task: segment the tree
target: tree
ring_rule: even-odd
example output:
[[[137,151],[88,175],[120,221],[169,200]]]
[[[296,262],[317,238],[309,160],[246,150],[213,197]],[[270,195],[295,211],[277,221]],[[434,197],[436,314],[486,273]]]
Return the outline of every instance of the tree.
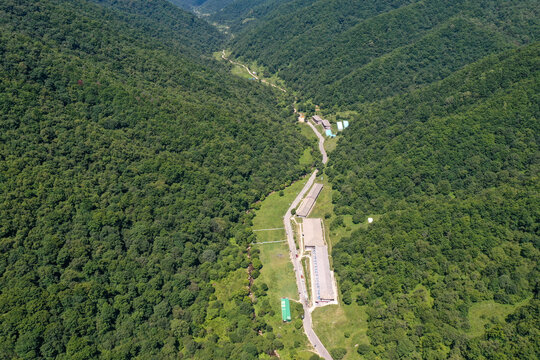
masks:
[[[347,353],[347,350],[344,348],[332,348],[334,349],[330,349],[330,353],[333,359],[340,360],[344,358]]]

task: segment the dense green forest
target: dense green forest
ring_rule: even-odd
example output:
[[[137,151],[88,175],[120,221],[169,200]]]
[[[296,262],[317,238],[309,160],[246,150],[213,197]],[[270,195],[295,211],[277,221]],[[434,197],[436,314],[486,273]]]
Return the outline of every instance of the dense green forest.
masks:
[[[234,0],[230,1],[214,0],[208,0],[199,8],[200,11],[209,13],[209,19],[213,22],[228,26],[232,30],[233,34],[237,34],[241,30],[255,24],[260,20],[264,20],[268,14],[277,9],[281,5],[291,0]]]
[[[539,139],[540,47],[537,42],[540,32],[538,7],[535,1],[455,1],[435,0],[413,1],[285,1],[249,25],[240,27],[231,42],[234,57],[264,65],[269,73],[275,73],[307,103],[320,104],[323,114],[332,115],[344,110],[354,110],[350,128],[342,134],[325,170],[334,188],[332,200],[337,218],[331,226],[343,226],[342,216],[349,215],[358,224],[371,214],[382,215],[374,225],[339,239],[331,254],[344,304],[359,304],[367,312],[369,344],[361,344],[349,358],[409,359],[536,359],[540,354],[538,342],[540,325],[538,289],[540,232]],[[494,309],[478,318],[473,314],[484,307]]]
[[[0,359],[113,359],[146,358],[254,359],[263,353],[272,353],[278,344],[263,320],[255,319],[251,300],[243,293],[229,299],[232,307],[215,300],[213,283],[239,269],[246,269],[257,253],[248,258],[245,249],[254,236],[247,230],[252,215],[247,211],[253,203],[308,171],[297,163],[307,144],[272,89],[230,76],[229,69],[209,58],[223,39],[211,26],[163,1],[7,0],[0,2]],[[231,335],[222,338],[204,327],[210,307]]]
[[[189,10],[200,5],[206,1],[204,0],[169,0],[170,2],[171,3],[179,7]]]
[[[267,297],[268,285],[248,286],[262,266],[258,249],[251,249],[253,209],[273,190],[282,189],[317,165],[332,185],[333,228],[343,227],[345,214],[360,228],[332,241],[332,259],[343,305],[356,303],[367,315],[367,338],[351,351],[331,346],[332,353],[354,359],[536,359],[540,357],[540,226],[540,122],[540,8],[535,0],[51,0],[2,0],[0,12],[0,359],[254,359],[288,355],[278,333],[266,322],[273,311]],[[322,115],[348,116],[351,126],[338,135],[328,165],[298,161],[313,143],[303,137],[289,108],[295,96],[300,108],[320,106]],[[231,75],[232,65],[214,60],[211,54],[228,47],[239,61],[252,61],[285,82],[289,93]],[[295,304],[293,325],[301,330],[301,305]],[[368,215],[378,215],[373,225],[360,225]],[[179,8],[192,9],[200,18]]]
[[[326,172],[330,177],[335,190],[333,200],[338,214],[351,214],[359,221],[370,214],[385,214],[372,226],[341,239],[333,250],[333,260],[344,302],[367,305],[370,345],[358,349],[366,358],[483,359],[536,359],[540,353],[538,342],[539,317],[540,199],[539,164],[540,44],[525,47],[490,56],[452,75],[445,80],[408,94],[360,107],[360,115],[340,141]],[[499,304],[521,304],[505,319],[490,318],[481,336],[470,336],[471,320],[469,312],[473,304],[492,300]]]
[[[206,19],[213,23],[217,23],[228,28],[235,34],[242,29],[251,25],[259,20],[266,19],[266,15],[277,9],[280,5],[292,1],[290,0],[168,0],[172,3],[182,8],[194,11]]]
[[[231,44],[234,56],[256,61],[263,65],[272,73],[276,73],[304,98],[308,98],[328,109],[338,111],[357,103],[368,102],[403,93],[442,79],[464,66],[492,53],[538,40],[540,15],[537,2],[532,0],[514,1],[488,1],[446,0],[340,1],[320,0],[316,1],[292,1],[281,4],[258,21],[237,34]]]

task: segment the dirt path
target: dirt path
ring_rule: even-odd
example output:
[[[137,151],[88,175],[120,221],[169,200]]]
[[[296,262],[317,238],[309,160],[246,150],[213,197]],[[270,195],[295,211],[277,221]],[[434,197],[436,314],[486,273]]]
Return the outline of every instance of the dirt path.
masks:
[[[236,65],[243,67],[253,78],[259,80],[264,83],[273,87],[283,92],[287,92],[286,90],[276,85],[271,83],[264,79],[261,79],[245,65],[234,61],[226,57],[225,52],[225,50],[222,50],[222,54],[221,56],[224,60],[228,61],[233,64]]]

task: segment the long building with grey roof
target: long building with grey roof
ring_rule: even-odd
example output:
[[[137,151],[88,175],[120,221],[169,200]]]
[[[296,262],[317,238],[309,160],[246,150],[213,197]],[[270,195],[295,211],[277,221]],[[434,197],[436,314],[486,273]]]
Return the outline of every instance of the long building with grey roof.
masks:
[[[300,217],[307,217],[311,211],[323,187],[323,184],[315,183],[310,190],[307,196],[303,200],[301,204],[295,214]]]
[[[311,259],[310,264],[313,300],[316,304],[321,305],[331,303],[335,303],[336,297],[332,272],[330,268],[328,249],[324,240],[324,232],[321,218],[307,218],[302,220],[302,236],[305,250],[311,252]]]
[[[323,120],[319,115],[315,115],[311,117],[313,118],[312,119],[315,124],[320,124]]]
[[[332,277],[330,268],[328,250],[327,246],[315,246],[311,258],[313,276],[314,298],[315,302],[329,302],[335,300]]]

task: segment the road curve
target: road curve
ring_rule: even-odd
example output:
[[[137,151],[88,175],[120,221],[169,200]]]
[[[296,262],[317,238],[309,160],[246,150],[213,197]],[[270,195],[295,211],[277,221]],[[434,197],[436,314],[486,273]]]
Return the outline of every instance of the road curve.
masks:
[[[303,273],[303,269],[299,258],[297,257],[298,253],[294,239],[294,235],[291,223],[292,209],[296,208],[304,196],[313,184],[319,170],[314,170],[310,177],[295,199],[291,204],[284,217],[284,226],[286,233],[289,249],[290,256],[293,266],[299,294],[299,300],[303,306],[304,312],[303,327],[308,339],[313,346],[316,352],[322,357],[327,360],[332,360],[331,356],[314,331],[312,323],[311,312],[309,305],[309,299],[307,291],[307,287],[305,281],[306,276]],[[324,139],[314,126],[308,120],[308,123],[319,138],[319,148],[323,157],[323,164],[327,163],[328,159],[324,146]]]
[[[319,132],[313,124],[308,120],[307,123],[312,129],[315,133],[319,139],[319,149],[322,155],[322,163],[325,164],[327,163],[328,159],[328,157],[326,152],[324,148],[324,138]]]

